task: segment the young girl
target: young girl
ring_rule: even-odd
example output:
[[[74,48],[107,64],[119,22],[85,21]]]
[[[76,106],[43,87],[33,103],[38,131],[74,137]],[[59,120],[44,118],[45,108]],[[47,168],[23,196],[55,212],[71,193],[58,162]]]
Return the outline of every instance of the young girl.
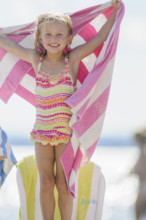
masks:
[[[75,91],[79,65],[81,60],[96,50],[106,39],[113,25],[116,18],[117,11],[120,7],[120,0],[113,0],[112,4],[114,8],[114,12],[96,36],[89,41],[87,43],[77,47],[66,54],[65,51],[70,43],[71,43],[73,38],[71,20],[69,16],[65,15],[46,14],[39,17],[36,27],[36,32],[35,49],[27,49],[17,45],[14,41],[4,37],[0,37],[0,46],[22,59],[32,64],[36,74],[36,88],[35,92],[36,96],[36,121],[33,129],[31,133],[31,139],[35,144],[35,151],[40,180],[40,197],[43,220],[50,220],[54,219],[55,200],[54,197],[54,185],[56,185],[58,192],[58,203],[62,220],[70,220],[72,215],[73,200],[69,193],[60,159],[61,155],[63,152],[72,135],[72,131],[69,125],[69,121],[72,114],[70,108],[65,102]],[[54,163],[56,163],[56,171],[54,175]]]

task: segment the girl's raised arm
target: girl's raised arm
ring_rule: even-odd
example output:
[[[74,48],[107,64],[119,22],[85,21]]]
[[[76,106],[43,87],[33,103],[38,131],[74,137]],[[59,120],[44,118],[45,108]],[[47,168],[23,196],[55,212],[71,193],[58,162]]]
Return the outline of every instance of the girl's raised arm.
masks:
[[[108,36],[113,25],[115,21],[117,12],[120,7],[120,0],[113,0],[112,2],[113,8],[114,6],[114,11],[108,20],[103,26],[96,36],[91,39],[91,40],[84,44],[75,48],[72,52],[72,55],[77,58],[74,59],[80,60],[89,55],[93,52],[105,41]]]
[[[21,59],[30,63],[33,63],[34,52],[35,51],[31,49],[27,49],[19,45],[14,41],[11,39],[6,37],[0,36],[0,47],[4,49],[13,54]]]

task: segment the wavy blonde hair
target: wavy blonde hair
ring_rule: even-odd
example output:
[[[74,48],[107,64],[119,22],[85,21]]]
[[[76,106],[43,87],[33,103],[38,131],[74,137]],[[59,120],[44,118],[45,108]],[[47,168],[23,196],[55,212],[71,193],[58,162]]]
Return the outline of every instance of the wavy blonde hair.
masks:
[[[50,13],[46,13],[48,14],[43,14],[39,16],[36,22],[35,37],[35,50],[38,55],[42,57],[42,56],[44,57],[47,53],[47,52],[41,43],[39,39],[41,32],[41,28],[42,24],[47,23],[58,21],[63,21],[66,26],[68,30],[69,35],[72,35],[72,22],[70,16],[69,16],[65,14],[60,14]],[[68,51],[66,47],[67,53]]]

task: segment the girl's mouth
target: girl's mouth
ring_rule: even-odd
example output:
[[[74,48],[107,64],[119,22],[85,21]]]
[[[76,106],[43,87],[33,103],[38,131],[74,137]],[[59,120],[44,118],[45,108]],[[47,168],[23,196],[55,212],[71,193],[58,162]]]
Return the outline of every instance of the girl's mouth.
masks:
[[[60,44],[49,44],[50,47],[57,48],[59,45]]]

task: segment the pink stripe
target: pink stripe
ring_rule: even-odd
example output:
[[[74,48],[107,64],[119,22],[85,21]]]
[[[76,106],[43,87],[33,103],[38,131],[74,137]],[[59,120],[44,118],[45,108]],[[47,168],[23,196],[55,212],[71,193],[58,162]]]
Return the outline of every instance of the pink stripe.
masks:
[[[90,98],[88,98],[88,99],[80,108],[77,113],[77,117],[78,121],[79,121],[82,115],[83,115],[87,108],[90,101]]]
[[[74,160],[74,154],[73,147],[71,143],[71,140],[66,147],[64,151],[61,156],[61,161],[64,171],[67,182],[69,181],[69,179],[70,175]],[[67,154],[67,158],[66,156]]]
[[[36,76],[33,68],[29,68],[31,69],[26,73],[29,75],[33,77],[34,79]]]
[[[96,37],[97,32],[94,27],[90,24],[89,24],[85,27],[87,28],[82,29],[79,34],[83,39],[87,42],[93,38],[95,35]],[[90,35],[89,33],[90,31]]]
[[[79,147],[75,157],[74,162],[72,169],[74,169],[74,170],[77,175],[77,172],[81,164],[81,163],[83,156],[82,152],[81,151]]]
[[[98,47],[98,49],[94,51],[95,56],[98,57],[104,45],[104,42],[102,45]]]
[[[114,10],[114,8],[112,7],[110,7],[102,12],[105,16],[108,20],[109,18],[113,12]]]
[[[19,31],[23,32],[21,33],[22,35],[24,30],[25,35],[27,31],[28,35],[30,33],[32,33],[32,29],[30,32],[30,28],[31,30],[35,25],[34,21],[33,23],[32,23],[29,25],[28,25],[25,27],[19,30]],[[16,30],[16,32],[17,32],[17,31]],[[14,33],[15,33],[15,32],[14,31]]]
[[[18,44],[28,36],[24,35],[14,35],[10,34],[6,36],[10,38],[13,40],[17,43],[18,43]]]
[[[35,101],[35,95],[20,85],[19,85],[16,90],[15,93],[16,91],[16,95],[17,94],[21,97],[23,98],[30,103],[35,106],[36,106]]]
[[[98,120],[105,111],[107,104],[110,88],[110,86],[109,85],[107,89],[105,89],[105,90],[100,97],[97,98],[94,102],[85,112],[81,119],[72,126],[72,128],[79,137],[81,137],[86,131],[87,130]],[[89,119],[90,117],[90,121]]]
[[[87,69],[81,60],[78,73],[78,81],[79,79],[80,83],[83,83],[84,79],[87,77],[88,73],[89,73]]]
[[[15,91],[23,77],[26,73],[30,67],[31,65],[28,63],[21,60],[19,60],[13,67],[6,79],[1,88],[1,92],[5,92],[5,96],[7,97],[6,99],[8,100],[9,98]],[[16,76],[16,73],[20,73],[18,74]]]
[[[75,198],[75,182],[70,188],[70,193],[73,198]]]
[[[87,149],[86,152],[88,159],[90,160],[97,146],[99,139],[96,141],[95,142],[92,146],[89,146],[91,147]]]
[[[72,170],[74,169],[75,173],[77,174],[78,169],[80,166],[82,160],[82,156],[83,156],[79,147],[76,155],[77,156],[74,156],[73,145],[72,147],[71,141],[70,141],[64,151],[62,155],[61,156],[61,161],[67,182],[68,183],[70,176]],[[72,197],[74,198],[75,196],[75,185],[73,184],[69,190]]]

